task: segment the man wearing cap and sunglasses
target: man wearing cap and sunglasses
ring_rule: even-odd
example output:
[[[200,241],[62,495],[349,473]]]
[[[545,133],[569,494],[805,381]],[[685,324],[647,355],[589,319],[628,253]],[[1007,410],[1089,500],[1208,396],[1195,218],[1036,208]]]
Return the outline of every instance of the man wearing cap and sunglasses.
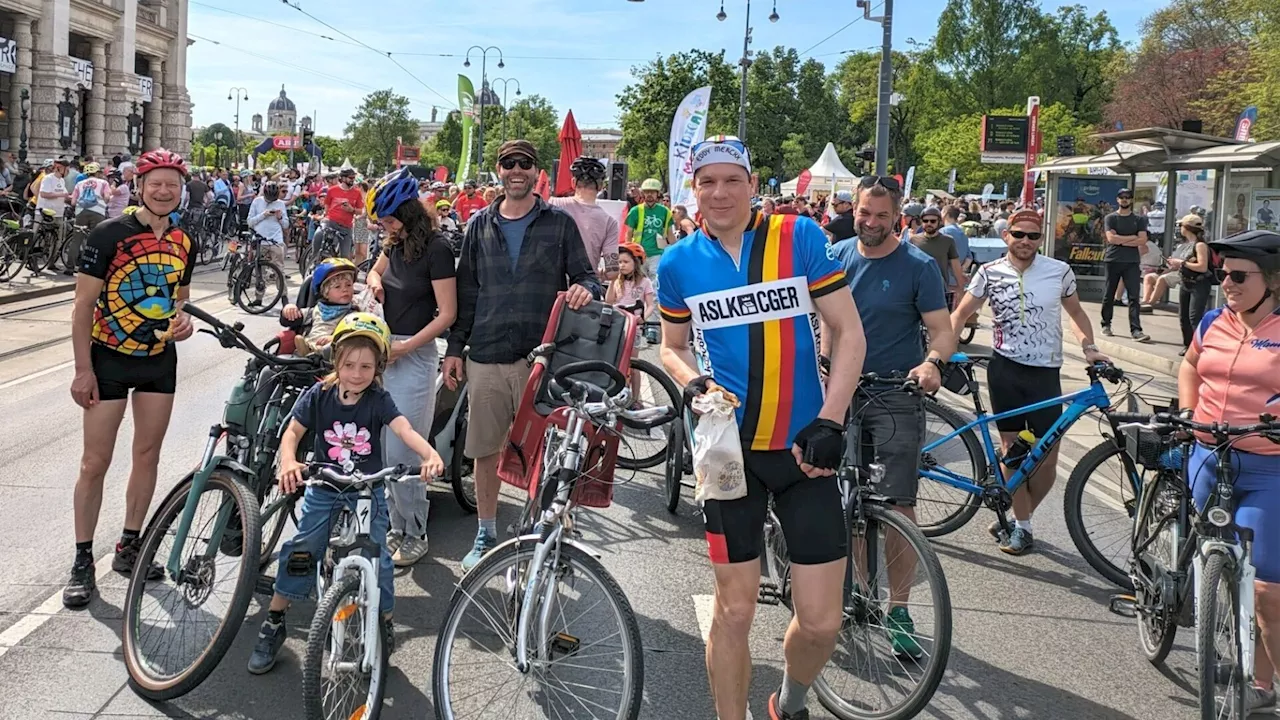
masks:
[[[1003,237],[1009,250],[1003,257],[979,267],[950,319],[957,333],[968,318],[990,300],[993,319],[992,358],[987,369],[991,410],[995,415],[1062,395],[1060,373],[1063,357],[1062,311],[1066,311],[1087,363],[1107,361],[1094,344],[1091,322],[1077,295],[1076,277],[1069,264],[1038,252],[1043,235],[1041,214],[1027,208],[1013,213]],[[1055,483],[1058,452],[1056,444],[1032,477],[1012,497],[1015,528],[999,547],[1005,554],[1022,555],[1033,547],[1031,516]],[[1007,453],[1021,431],[1028,430],[1038,438],[1045,436],[1062,413],[1058,405],[997,421],[1003,451]],[[987,528],[994,537],[999,531],[998,522]],[[1011,469],[1001,465],[1007,475]]]
[[[717,715],[723,720],[746,718],[751,666],[748,641],[758,595],[763,529],[770,494],[788,542],[795,613],[784,642],[785,665],[782,686],[768,700],[770,720],[808,719],[804,696],[833,651],[842,616],[841,600],[848,540],[838,488],[832,476],[841,461],[845,413],[859,376],[866,347],[854,303],[818,225],[809,218],[763,214],[751,208],[752,189],[758,185],[745,146],[738,139],[718,135],[694,146],[691,152],[694,191],[702,218],[701,228],[667,250],[659,271],[658,296],[663,328],[662,355],[664,366],[689,398],[721,387],[742,400],[736,414],[747,486],[744,498],[705,501],[703,511],[716,591],[706,662]],[[818,318],[830,328],[833,367],[825,395],[818,370]]]
[[[835,215],[827,224],[823,226],[823,230],[832,244],[855,236],[856,232],[853,214],[853,194],[847,190],[835,191],[832,197],[832,209]]]
[[[1117,196],[1118,210],[1107,215],[1104,219],[1106,246],[1104,253],[1104,263],[1106,282],[1101,313],[1103,335],[1112,335],[1111,325],[1116,291],[1121,280],[1129,299],[1127,305],[1131,337],[1138,342],[1147,342],[1151,339],[1142,329],[1141,325],[1139,300],[1141,295],[1140,253],[1147,247],[1147,220],[1132,212],[1132,191],[1126,188],[1121,190]]]
[[[463,348],[469,347],[464,376],[468,377],[469,408],[465,455],[474,459],[479,526],[473,549],[462,561],[463,571],[470,571],[497,542],[496,516],[500,484],[496,467],[531,370],[525,358],[540,343],[552,308],[560,291],[567,291],[567,305],[577,310],[602,293],[575,220],[566,212],[552,206],[532,192],[538,173],[538,153],[527,140],[510,140],[499,148],[496,170],[505,191],[494,203],[474,214],[467,225],[457,269],[458,316],[450,332],[442,373],[449,388],[455,390],[464,377]]]

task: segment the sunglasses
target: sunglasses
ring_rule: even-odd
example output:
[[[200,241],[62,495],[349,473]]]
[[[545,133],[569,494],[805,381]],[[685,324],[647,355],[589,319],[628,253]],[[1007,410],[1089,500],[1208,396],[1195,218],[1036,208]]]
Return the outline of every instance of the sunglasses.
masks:
[[[1029,232],[1010,230],[1009,235],[1016,240],[1029,239],[1033,241],[1040,241],[1044,233],[1038,232]]]
[[[922,218],[921,221],[922,223],[933,224],[938,224],[938,219],[930,217],[932,218]]]
[[[519,158],[505,158],[500,161],[501,167],[506,170],[511,170],[518,165],[521,169],[526,170],[534,168],[534,161],[526,157]]]
[[[901,185],[895,177],[889,176],[882,176],[868,175],[861,178],[859,185],[862,188],[869,188],[878,185],[892,192],[901,192]]]
[[[1220,284],[1229,278],[1235,284],[1243,284],[1251,274],[1260,274],[1260,271],[1227,270],[1222,268],[1213,270]]]

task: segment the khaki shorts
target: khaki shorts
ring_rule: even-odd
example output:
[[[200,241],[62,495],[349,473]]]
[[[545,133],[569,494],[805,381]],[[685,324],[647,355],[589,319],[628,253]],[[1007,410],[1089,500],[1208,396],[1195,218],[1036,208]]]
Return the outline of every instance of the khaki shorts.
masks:
[[[464,454],[471,459],[487,457],[498,453],[503,449],[532,368],[528,363],[522,360],[506,364],[482,364],[468,359],[466,363],[468,402],[468,423]]]
[[[279,244],[263,242],[260,246],[260,256],[264,259],[275,263],[283,269],[285,262],[285,254],[283,245]]]

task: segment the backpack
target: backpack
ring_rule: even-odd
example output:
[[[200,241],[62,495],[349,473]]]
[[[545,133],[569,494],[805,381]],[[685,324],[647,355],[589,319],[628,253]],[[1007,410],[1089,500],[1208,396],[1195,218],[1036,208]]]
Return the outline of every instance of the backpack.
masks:
[[[78,203],[79,209],[91,209],[99,204],[99,198],[96,192],[95,182],[86,182],[82,188]]]
[[[1210,284],[1215,286],[1220,284],[1216,271],[1223,267],[1223,259],[1219,252],[1210,248],[1210,258],[1207,270]]]

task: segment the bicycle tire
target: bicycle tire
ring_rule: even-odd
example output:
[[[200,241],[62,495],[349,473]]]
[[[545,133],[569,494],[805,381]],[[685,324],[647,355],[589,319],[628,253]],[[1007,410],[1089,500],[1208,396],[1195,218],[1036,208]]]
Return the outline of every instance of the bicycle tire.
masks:
[[[935,629],[930,660],[915,690],[907,696],[901,704],[888,710],[870,712],[860,710],[838,696],[828,683],[825,674],[831,666],[830,660],[813,684],[817,698],[827,710],[842,720],[906,720],[919,714],[931,701],[946,671],[952,639],[952,608],[946,578],[937,555],[923,533],[910,521],[892,509],[875,503],[864,503],[863,507],[867,533],[873,532],[878,524],[898,532],[917,555],[917,578],[922,571],[929,579]],[[849,625],[850,619],[846,616],[844,625]]]
[[[1214,630],[1221,615],[1218,605],[1219,582],[1224,579],[1229,607],[1226,619],[1233,623],[1239,618],[1239,588],[1234,564],[1223,551],[1211,551],[1203,564],[1201,590],[1196,618],[1197,657],[1199,668],[1199,686],[1198,691],[1201,716],[1204,720],[1225,720],[1229,718],[1243,720],[1245,704],[1243,674],[1239,664],[1240,652],[1240,638],[1238,632],[1233,633],[1236,664],[1224,671],[1217,662],[1210,662],[1208,658],[1217,658],[1218,650]],[[1217,689],[1224,673],[1228,675],[1226,692],[1222,700],[1231,706],[1229,713],[1224,716],[1218,708]]]
[[[245,312],[252,315],[262,315],[270,310],[285,297],[286,285],[284,271],[272,261],[256,259],[252,264],[242,264],[236,280],[235,304]],[[255,273],[263,283],[274,287],[275,292],[269,303],[264,300],[255,305],[248,301],[247,295],[256,290]],[[264,279],[268,272],[274,274],[273,284]],[[269,287],[264,289],[264,293],[268,291]]]
[[[1130,466],[1125,464],[1125,451],[1110,440],[1106,440],[1088,451],[1074,467],[1064,492],[1064,518],[1070,535],[1077,549],[1088,564],[1103,577],[1127,591],[1132,592],[1134,584],[1128,574],[1128,566],[1132,556],[1132,521],[1135,516],[1138,497],[1138,487],[1129,487],[1131,497],[1127,500],[1121,487],[1120,503],[1127,515],[1129,524],[1125,528],[1126,551],[1122,566],[1105,555],[1097,546],[1089,530],[1084,527],[1083,506],[1087,483],[1102,464],[1114,456],[1121,456],[1121,464],[1127,471]],[[1101,490],[1090,493],[1096,497],[1104,497]]]
[[[302,667],[302,693],[305,716],[309,720],[321,720],[334,716],[326,712],[324,705],[325,687],[321,673],[325,665],[326,652],[329,648],[329,631],[332,627],[337,613],[351,606],[364,608],[361,590],[361,574],[351,572],[330,586],[317,606],[310,626]],[[337,716],[375,720],[379,718],[384,699],[389,661],[389,647],[381,632],[382,626],[380,619],[374,641],[378,643],[378,662],[369,675],[369,691],[365,698],[366,704]]]
[[[310,251],[309,247],[305,244],[298,246],[297,256],[297,260],[300,277],[304,279],[308,276],[308,266]]]
[[[24,265],[24,259],[20,256],[23,248],[22,231],[12,233],[5,233],[0,239],[0,282],[6,282],[15,277]]]
[[[459,583],[453,594],[441,624],[433,659],[432,686],[436,717],[442,720],[455,720],[448,680],[452,653],[451,646],[462,619],[460,611],[468,606],[463,602],[475,596],[478,587],[508,568],[521,575],[518,567],[522,559],[532,559],[533,541],[519,541],[502,546],[486,555]],[[601,589],[620,621],[621,637],[628,651],[624,661],[631,667],[630,677],[623,671],[616,695],[626,699],[617,717],[636,720],[640,713],[644,680],[643,654],[638,624],[634,611],[618,583],[597,559],[575,545],[565,543],[558,550],[561,562],[591,576]]]
[[[41,233],[35,233],[29,242],[25,259],[25,266],[34,274],[40,274],[52,264],[57,248],[57,243],[49,241],[47,237],[42,237]]]
[[[271,515],[266,517],[261,516],[261,508],[279,499],[277,493],[268,491],[260,501],[260,517],[262,524],[261,536],[262,540],[259,553],[259,573],[264,572],[272,563],[275,559],[274,552],[289,521],[293,522],[296,528],[298,521],[296,510],[297,505],[296,500],[289,500]]]
[[[84,243],[87,239],[87,232],[81,231],[77,229],[72,232],[63,243],[60,252],[60,262],[64,269],[72,271],[76,271],[79,264],[79,260],[83,247]]]
[[[223,492],[234,503],[241,519],[242,550],[238,562],[240,573],[227,605],[227,611],[200,653],[189,666],[169,676],[159,676],[151,672],[151,662],[141,655],[137,642],[143,625],[137,614],[148,584],[147,572],[132,573],[125,596],[122,639],[124,660],[129,676],[129,683],[136,693],[149,700],[164,701],[183,696],[199,686],[214,670],[233,642],[246,614],[258,575],[257,539],[261,531],[257,502],[251,490],[233,475],[223,470],[214,470],[202,495],[215,491]],[[156,557],[161,543],[169,538],[169,529],[180,519],[188,497],[188,492],[175,490],[153,517],[143,536],[138,567],[149,567]],[[194,523],[185,549],[189,550],[197,546]],[[190,488],[193,479],[189,476],[180,487]],[[153,585],[168,582],[167,574]],[[182,590],[185,598],[194,590]]]
[[[632,374],[638,372],[642,375],[648,376],[648,380],[640,382],[657,382],[666,396],[667,404],[673,407],[680,407],[683,393],[665,372],[652,363],[639,358],[632,358],[630,366]],[[661,449],[648,455],[635,457],[625,454],[631,451],[632,447],[629,443],[620,441],[617,458],[617,467],[629,470],[640,470],[652,468],[664,462],[668,454],[668,447],[663,434],[664,441]],[[651,439],[655,430],[663,430],[662,425],[648,431]],[[664,398],[657,398],[660,402]],[[655,392],[655,397],[659,394]]]
[[[683,418],[677,417],[675,421],[670,423],[666,431],[667,445],[668,452],[665,461],[664,484],[664,494],[666,510],[670,513],[675,514],[679,505],[684,472],[683,464],[683,457],[685,444],[685,429]],[[671,448],[680,448],[672,452]]]
[[[1139,644],[1144,654],[1153,665],[1160,665],[1167,657],[1175,641],[1178,624],[1172,608],[1164,607],[1146,607],[1146,596],[1144,590],[1135,583],[1135,609],[1137,613]],[[1150,539],[1154,520],[1156,516],[1156,501],[1165,489],[1166,484],[1158,475],[1155,480],[1145,486],[1135,525],[1132,546],[1135,550]],[[1154,580],[1176,569],[1178,550],[1160,547],[1161,541],[1157,539],[1148,546],[1147,555],[1155,562],[1163,561],[1169,565],[1136,572],[1144,572]],[[1143,561],[1135,555],[1133,562],[1135,568],[1144,565]],[[1158,602],[1160,589],[1157,584],[1154,600]],[[1166,522],[1161,528],[1168,527]]]
[[[465,457],[465,440],[468,427],[468,395],[463,393],[459,402],[458,416],[456,423],[453,443],[454,445],[450,461],[450,481],[454,495],[462,509],[469,514],[476,514],[478,509],[475,493],[474,460]]]
[[[958,501],[950,503],[930,500],[917,490],[917,521],[921,530],[926,537],[933,538],[945,536],[963,527],[974,517],[981,505],[981,497],[946,485],[922,476],[918,479],[923,488],[935,489],[940,492],[944,489],[962,496]],[[955,436],[960,439],[972,468],[970,477],[979,485],[988,481],[988,468],[986,455],[974,431],[970,429]],[[935,416],[956,433],[968,423],[958,412],[932,398],[925,398],[924,413]],[[938,505],[954,508],[940,513],[940,519],[936,521],[927,521],[921,509],[933,507]],[[921,465],[937,463],[936,452],[921,455]]]

